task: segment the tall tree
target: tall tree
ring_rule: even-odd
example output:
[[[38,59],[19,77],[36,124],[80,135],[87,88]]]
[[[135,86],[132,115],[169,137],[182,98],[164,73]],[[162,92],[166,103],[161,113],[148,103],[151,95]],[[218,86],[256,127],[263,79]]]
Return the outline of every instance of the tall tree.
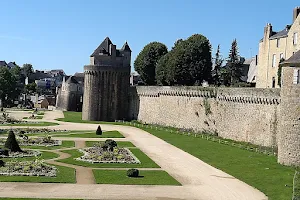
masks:
[[[217,50],[215,56],[214,64],[213,77],[214,83],[216,86],[220,86],[221,84],[221,68],[224,60],[223,59],[220,53],[220,45],[218,45]]]
[[[209,40],[204,36],[200,34],[196,34],[191,36],[186,40],[179,40],[175,42],[175,45],[167,55],[169,56],[162,57],[158,63],[157,78],[161,76],[163,81],[159,78],[161,83],[168,85],[197,85],[201,84],[204,80],[211,82],[212,61],[211,50],[211,46]]]
[[[33,66],[30,64],[23,64],[22,70],[25,76],[27,77],[31,74],[33,73]]]
[[[11,102],[14,98],[16,95],[16,78],[15,78],[7,67],[0,67],[0,98],[4,104],[11,103]]]
[[[168,52],[166,45],[163,44],[158,42],[151,42],[143,48],[143,49],[138,55],[134,63],[135,70],[140,74],[141,78],[147,86],[148,85],[155,85],[156,83],[155,74],[155,70],[158,60],[164,55]]]
[[[241,73],[241,65],[240,56],[239,56],[237,40],[235,39],[234,39],[231,45],[231,47],[227,61],[227,65],[228,71],[230,75],[230,84],[233,85],[236,83],[237,83],[240,81]]]

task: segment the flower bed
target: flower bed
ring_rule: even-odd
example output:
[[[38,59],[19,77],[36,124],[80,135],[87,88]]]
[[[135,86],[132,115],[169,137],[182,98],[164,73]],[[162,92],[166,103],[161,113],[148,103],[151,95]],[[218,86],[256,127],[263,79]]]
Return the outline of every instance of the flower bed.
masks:
[[[129,149],[125,148],[114,148],[113,151],[107,151],[100,147],[97,146],[83,149],[79,149],[80,152],[84,153],[84,155],[78,158],[76,158],[76,160],[81,161],[93,163],[118,163],[135,164],[139,164],[141,163],[138,158],[134,156],[134,155]]]
[[[55,140],[49,139],[45,137],[46,138],[27,138],[25,139],[21,138],[17,139],[19,145],[24,146],[44,146],[48,147],[53,146],[58,146],[62,145],[62,141],[60,140]],[[5,138],[0,138],[0,145],[4,145],[6,140]]]
[[[0,175],[7,176],[42,176],[55,177],[57,172],[57,171],[56,167],[48,165],[40,161],[35,160],[37,161],[25,161],[21,162],[17,161],[13,161],[5,163],[5,166],[1,167],[0,168]]]
[[[9,151],[8,157],[7,155],[0,155],[0,158],[18,158],[29,157],[33,157],[41,155],[41,152],[40,152],[36,150],[24,150],[21,152],[13,152]]]

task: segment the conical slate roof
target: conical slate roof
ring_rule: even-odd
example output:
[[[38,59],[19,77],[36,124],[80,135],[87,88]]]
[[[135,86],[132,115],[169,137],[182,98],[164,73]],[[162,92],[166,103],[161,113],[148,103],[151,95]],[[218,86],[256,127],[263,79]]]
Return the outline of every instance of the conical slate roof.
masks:
[[[75,76],[70,76],[72,77],[69,77],[67,81],[65,82],[69,84],[71,83],[78,84],[78,81],[73,77]]]
[[[92,57],[96,55],[99,55],[99,53],[104,53],[109,52],[109,45],[112,44],[112,43],[109,37],[106,37],[104,40],[93,53],[91,56]]]
[[[131,50],[127,42],[127,40],[121,49],[121,51],[130,51],[131,53]]]

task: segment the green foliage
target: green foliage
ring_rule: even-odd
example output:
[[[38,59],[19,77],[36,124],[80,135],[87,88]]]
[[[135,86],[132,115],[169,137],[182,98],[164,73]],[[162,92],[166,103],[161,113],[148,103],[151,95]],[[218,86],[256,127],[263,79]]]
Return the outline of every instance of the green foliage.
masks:
[[[102,130],[100,126],[101,125],[99,125],[96,131],[96,135],[102,135]]]
[[[34,81],[33,83],[30,83],[25,86],[25,92],[28,94],[32,94],[36,92],[37,90],[37,85]]]
[[[111,139],[107,139],[102,146],[102,148],[107,150],[112,151],[116,146],[117,148],[117,142]]]
[[[234,39],[231,45],[231,47],[227,61],[227,65],[226,65],[230,78],[230,85],[232,85],[236,83],[240,82],[241,72],[241,67],[242,65],[238,50],[238,46],[237,41],[238,40]]]
[[[130,169],[128,170],[127,171],[127,176],[130,177],[139,177],[139,170],[137,169]]]
[[[215,86],[220,86],[221,84],[221,70],[223,62],[224,61],[220,54],[220,45],[218,45],[217,50],[214,61],[215,61],[214,69],[213,70],[213,81]]]
[[[300,168],[298,168],[295,173],[293,183],[294,184],[293,187],[293,199],[291,200],[300,200]]]
[[[281,86],[281,81],[282,67],[281,63],[286,59],[282,58],[280,61],[278,68],[277,74],[278,78],[278,85]]]
[[[203,98],[203,103],[205,110],[205,114],[208,115],[212,113],[211,111],[211,107],[209,103],[207,98],[205,98],[204,100]]]
[[[4,110],[4,108],[2,106],[0,111],[3,112]]]
[[[2,160],[0,160],[0,167],[4,167],[5,166],[5,162]]]
[[[11,104],[13,99],[17,96],[16,83],[16,77],[12,75],[12,74],[8,68],[6,67],[0,67],[0,98],[4,104]]]
[[[15,135],[13,131],[9,131],[7,140],[6,140],[5,144],[5,148],[9,149],[13,152],[22,152],[21,148],[20,148],[18,143],[15,137]]]
[[[30,64],[23,64],[23,65],[22,69],[21,69],[26,77],[27,77],[33,73],[33,66]]]
[[[211,46],[209,40],[204,36],[199,34],[195,34],[190,37],[186,40],[178,40],[170,52],[159,60],[157,66],[156,75],[158,84],[163,85],[199,85],[205,80],[211,83],[211,73],[212,67]]]
[[[155,70],[158,60],[164,55],[168,52],[166,45],[163,44],[158,42],[151,42],[143,48],[143,49],[138,55],[134,63],[135,70],[140,74],[141,78],[147,86],[148,85],[155,85],[156,82],[155,77]]]

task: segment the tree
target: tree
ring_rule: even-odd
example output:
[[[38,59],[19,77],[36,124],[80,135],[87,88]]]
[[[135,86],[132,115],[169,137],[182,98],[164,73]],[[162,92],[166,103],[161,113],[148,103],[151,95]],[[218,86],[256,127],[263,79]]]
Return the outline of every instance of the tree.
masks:
[[[238,46],[237,41],[238,40],[234,39],[231,45],[231,47],[227,61],[227,68],[230,75],[230,85],[234,85],[234,84],[239,82],[240,81],[241,73],[241,62],[238,50]]]
[[[22,70],[25,76],[26,77],[27,77],[33,73],[33,66],[30,64],[23,64]]]
[[[32,94],[36,92],[37,90],[37,85],[34,81],[33,83],[30,83],[25,86],[25,93],[28,94]]]
[[[201,84],[205,80],[211,82],[212,61],[211,52],[211,46],[209,40],[204,36],[199,34],[195,34],[190,37],[186,40],[179,40],[175,42],[175,45],[169,53],[165,56],[161,58],[158,62],[157,76],[160,84],[175,85],[197,85]]]
[[[5,144],[5,148],[9,149],[13,152],[22,152],[21,148],[20,148],[18,143],[15,137],[15,135],[13,131],[9,131],[7,140],[6,140]]]
[[[16,77],[11,74],[10,70],[6,67],[0,67],[0,98],[4,104],[6,104],[11,103],[11,102],[14,98],[16,95]]]
[[[213,79],[214,83],[216,86],[220,86],[221,84],[221,68],[224,60],[222,58],[220,54],[220,45],[218,45],[217,50],[215,56],[215,64],[213,72]]]
[[[101,125],[99,125],[96,131],[96,135],[102,135],[102,130],[100,126]]]
[[[141,78],[146,85],[155,85],[156,81],[155,76],[155,70],[158,60],[164,55],[168,52],[166,45],[163,44],[158,42],[151,42],[143,48],[143,49],[138,55],[134,63],[135,70],[140,74]]]

